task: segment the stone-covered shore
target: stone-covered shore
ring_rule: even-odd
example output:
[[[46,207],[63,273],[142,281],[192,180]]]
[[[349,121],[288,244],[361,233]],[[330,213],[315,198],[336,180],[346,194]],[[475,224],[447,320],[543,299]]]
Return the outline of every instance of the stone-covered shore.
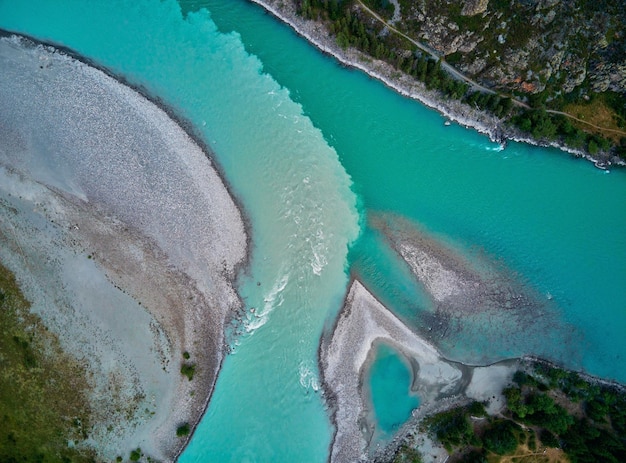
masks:
[[[85,63],[79,56],[12,34],[0,36],[0,112],[2,116],[0,158],[0,260],[15,275],[18,285],[47,328],[56,334],[64,351],[85,366],[90,379],[88,439],[74,444],[94,448],[101,461],[114,461],[140,448],[142,454],[156,461],[176,461],[207,406],[225,353],[224,325],[242,306],[233,286],[238,267],[247,263],[248,237],[243,217],[208,154],[166,111],[112,76]],[[187,364],[187,377],[180,371]]]

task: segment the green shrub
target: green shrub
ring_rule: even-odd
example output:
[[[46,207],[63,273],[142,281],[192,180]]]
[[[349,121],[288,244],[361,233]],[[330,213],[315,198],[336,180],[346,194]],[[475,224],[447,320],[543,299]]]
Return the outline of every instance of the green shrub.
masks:
[[[190,427],[188,423],[185,423],[177,428],[176,432],[176,436],[179,437],[183,437],[189,435],[190,431]]]
[[[486,430],[483,439],[484,448],[496,454],[501,455],[512,453],[517,448],[518,444],[516,433],[519,428],[514,422],[506,420],[495,423],[492,427]]]
[[[481,417],[486,416],[486,412],[484,404],[480,402],[475,401],[473,402],[472,402],[468,408],[468,411],[471,416],[477,417]]]
[[[475,440],[474,433],[464,408],[460,408],[438,414],[431,418],[428,422],[430,430],[444,446],[449,452],[454,447],[468,445]]]
[[[536,386],[537,382],[534,378],[522,371],[518,370],[514,375],[513,377],[513,381],[519,385],[520,387],[526,385],[532,386]]]
[[[393,460],[393,463],[422,463],[422,458],[420,453],[415,449],[405,444],[400,447],[397,452]]]
[[[141,449],[139,448],[135,449],[137,450],[132,450],[130,454],[130,460],[133,461],[139,461],[142,455]]]
[[[587,401],[585,405],[585,411],[588,417],[597,422],[606,422],[605,418],[609,412],[609,405],[603,401],[598,399],[592,399],[594,400]]]
[[[472,450],[472,451],[463,457],[462,461],[465,463],[487,463],[487,459],[483,453],[482,451],[476,450]]]
[[[195,364],[183,364],[181,367],[181,374],[182,374],[187,377],[190,382],[193,378],[195,371]]]
[[[540,435],[540,439],[543,445],[544,445],[548,447],[557,448],[559,447],[559,443],[557,437],[549,431],[547,430],[542,430]]]
[[[618,436],[613,432],[603,428],[592,426],[594,425],[586,420],[581,420],[570,427],[566,433],[562,435],[563,449],[572,462],[623,462],[626,454],[626,443],[623,436]]]

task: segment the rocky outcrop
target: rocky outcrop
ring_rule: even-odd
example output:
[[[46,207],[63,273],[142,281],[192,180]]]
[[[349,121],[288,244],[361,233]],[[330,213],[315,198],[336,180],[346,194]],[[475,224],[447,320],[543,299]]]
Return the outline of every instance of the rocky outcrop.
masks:
[[[617,92],[623,92],[626,87],[626,60],[619,63],[598,63],[593,69],[591,77],[591,82],[593,90],[597,92],[601,92],[609,90]]]
[[[465,16],[472,16],[486,11],[489,1],[487,0],[465,0],[461,14]]]
[[[575,0],[512,0],[506,7],[487,0],[433,0],[426,2],[416,2],[402,10],[402,19],[395,26],[426,43],[449,60],[460,70],[482,84],[494,86],[502,91],[532,94],[546,90],[549,94],[568,93],[582,87],[599,92],[609,90],[626,94],[626,53],[620,33],[626,28],[626,6],[615,0],[608,1],[601,7],[593,2],[579,7]]]

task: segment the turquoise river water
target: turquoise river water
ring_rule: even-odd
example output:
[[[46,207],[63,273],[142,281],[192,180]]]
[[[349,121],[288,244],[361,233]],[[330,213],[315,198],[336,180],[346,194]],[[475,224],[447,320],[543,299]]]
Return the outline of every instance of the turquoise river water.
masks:
[[[320,389],[317,365],[318,340],[340,308],[351,272],[359,276],[373,293],[420,333],[428,310],[420,289],[368,219],[379,212],[400,215],[465,256],[483,255],[506,268],[518,283],[545,300],[546,324],[539,322],[502,327],[484,324],[433,340],[447,357],[474,364],[532,352],[602,377],[626,382],[626,170],[600,171],[591,164],[552,150],[511,143],[504,151],[479,134],[455,125],[445,127],[441,115],[397,94],[359,72],[345,68],[318,51],[258,7],[243,0],[175,1],[0,0],[0,27],[72,48],[158,97],[189,121],[212,149],[217,162],[251,222],[253,238],[250,268],[240,276],[238,289],[247,307],[246,320],[231,333],[233,353],[226,358],[211,403],[180,462],[321,462],[327,459],[333,428]],[[375,371],[370,379],[376,390],[395,390]],[[391,404],[388,415],[377,410],[380,423],[396,424]],[[394,376],[403,377],[390,353]]]

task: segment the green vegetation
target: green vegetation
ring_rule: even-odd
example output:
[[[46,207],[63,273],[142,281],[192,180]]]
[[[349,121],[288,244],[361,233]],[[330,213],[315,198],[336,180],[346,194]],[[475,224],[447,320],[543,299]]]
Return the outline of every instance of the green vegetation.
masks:
[[[581,129],[591,130],[595,134],[603,138],[611,140],[616,147],[623,148],[621,141],[626,135],[626,105],[620,95],[616,93],[608,91],[600,94],[591,93],[587,99],[573,102],[566,103],[562,110],[575,117],[580,120],[571,120],[573,125]]]
[[[436,415],[426,420],[426,424],[429,428],[431,432],[444,447],[451,453],[455,447],[465,447],[478,444],[469,419],[469,409],[465,407],[450,410]]]
[[[473,107],[477,107],[505,120],[510,126],[535,139],[547,142],[557,141],[571,148],[584,150],[594,155],[601,151],[614,153],[626,160],[626,134],[621,132],[626,126],[626,107],[624,94],[607,91],[595,93],[587,76],[571,93],[564,94],[562,90],[567,71],[546,74],[547,58],[539,53],[529,53],[530,60],[523,73],[528,72],[540,80],[527,83],[528,89],[521,91],[514,84],[493,82],[486,74],[502,66],[499,57],[510,51],[525,50],[529,43],[546,34],[550,37],[554,22],[547,24],[532,19],[536,12],[528,3],[500,0],[490,1],[487,13],[469,16],[461,14],[463,4],[459,1],[435,0],[419,4],[411,0],[400,0],[403,20],[394,25],[414,40],[420,37],[422,23],[416,19],[418,10],[433,18],[444,17],[447,24],[456,24],[460,31],[470,32],[482,38],[472,52],[455,52],[436,60],[418,50],[413,43],[388,29],[361,8],[357,8],[355,0],[295,0],[299,12],[304,18],[325,21],[340,47],[354,47],[375,58],[385,61],[399,70],[424,83],[428,89],[440,91],[445,97],[460,100]],[[574,14],[558,15],[552,21],[573,21],[577,24],[603,23],[607,17],[609,22],[606,36],[612,38],[626,14],[626,8],[619,9],[615,1],[603,0],[599,2],[581,2]],[[563,29],[565,35],[546,42],[545,46],[563,40],[564,53],[571,57],[566,63],[599,58],[591,52],[597,41],[597,26],[589,26],[575,35],[570,35],[567,28]],[[479,56],[483,56],[487,63],[484,79],[479,75],[474,77],[499,93],[494,95],[481,91],[473,91],[468,84],[454,78],[441,68],[441,58],[457,67],[469,64]],[[388,0],[362,0],[385,19],[392,16],[394,7]],[[577,115],[570,112],[574,102],[580,107],[594,103],[602,105],[602,111],[589,110],[593,118],[576,120]],[[603,59],[615,59],[612,45],[602,50]],[[514,103],[512,97],[525,102],[528,107]],[[556,113],[560,111],[567,112],[568,116]],[[507,37],[504,41],[497,36]]]
[[[129,456],[130,461],[139,461],[142,455],[142,452],[140,448],[135,449],[130,452],[130,458]]]
[[[183,358],[186,360],[187,360],[191,357],[190,356],[189,352],[185,351],[183,354]]]
[[[502,390],[508,405],[499,415],[484,418],[484,407],[479,402],[440,413],[424,420],[424,429],[440,442],[453,457],[453,461],[477,462],[500,461],[505,455],[508,461],[527,461],[618,462],[626,461],[626,394],[623,389],[583,378],[579,374],[556,368],[546,363],[536,362],[531,370],[516,372],[513,378],[515,384]],[[411,461],[417,450],[405,444],[395,455],[394,462]]]
[[[393,4],[388,0],[363,0],[363,3],[370,7],[372,9],[379,12],[380,16],[388,20],[392,18],[394,13],[395,8]]]
[[[569,415],[565,409],[556,403],[551,397],[544,393],[528,393],[525,398],[520,395],[520,389],[514,388],[508,388],[503,391],[506,398],[509,409],[517,421],[528,424],[538,426],[557,435],[565,432],[574,422],[573,417]]]
[[[188,436],[190,432],[190,427],[188,423],[185,423],[177,428],[176,432],[176,436],[179,437],[181,437]]]
[[[195,373],[195,368],[196,368],[195,364],[182,363],[184,364],[181,367],[181,374],[182,374],[187,377],[190,382],[192,380]]]
[[[404,445],[398,451],[394,458],[393,463],[422,463],[422,457],[418,451],[408,446]]]
[[[519,436],[523,434],[518,424],[508,420],[501,420],[493,423],[489,428],[485,430],[483,437],[483,446],[485,450],[500,455],[511,454],[518,447]]]
[[[58,463],[75,462],[96,462],[95,453],[81,444],[88,437],[90,412],[87,400],[88,385],[84,369],[76,360],[64,353],[60,348],[58,339],[46,329],[39,317],[31,313],[29,304],[24,298],[11,272],[0,264],[0,459],[3,463],[32,462]],[[69,448],[68,441],[73,441],[76,445]]]

